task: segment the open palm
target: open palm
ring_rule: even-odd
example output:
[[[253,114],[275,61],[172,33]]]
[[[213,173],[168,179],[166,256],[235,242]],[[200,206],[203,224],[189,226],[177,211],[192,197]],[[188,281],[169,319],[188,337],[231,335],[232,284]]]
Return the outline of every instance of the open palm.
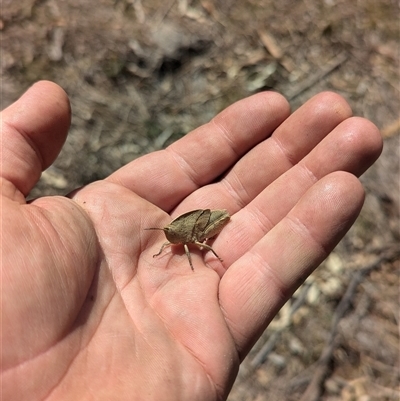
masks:
[[[67,197],[44,197],[27,204],[24,199],[37,181],[41,172],[54,161],[67,134],[70,120],[68,98],[59,87],[49,82],[40,82],[32,87],[21,99],[2,113],[2,216],[2,329],[1,333],[3,398],[9,400],[222,400],[226,398],[235,377],[240,362],[282,305],[308,275],[328,254],[352,224],[362,205],[364,193],[357,177],[375,161],[381,151],[381,140],[377,128],[365,119],[351,117],[351,111],[344,99],[332,93],[321,93],[291,115],[286,100],[276,93],[261,93],[234,104],[211,121],[164,150],[147,155],[129,164],[105,179],[77,190]],[[149,227],[162,227],[186,211],[206,208],[228,210],[233,218],[213,242],[213,248],[222,259],[222,263],[211,253],[192,248],[193,272],[181,246],[173,246],[154,258],[165,238],[162,232],[143,230]]]

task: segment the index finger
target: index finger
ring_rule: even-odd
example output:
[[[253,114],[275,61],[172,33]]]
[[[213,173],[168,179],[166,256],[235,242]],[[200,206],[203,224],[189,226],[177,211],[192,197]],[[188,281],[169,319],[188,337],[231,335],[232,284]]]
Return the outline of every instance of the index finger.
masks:
[[[172,209],[191,193],[200,187],[213,181],[228,169],[250,149],[265,139],[286,119],[290,112],[289,105],[283,96],[274,92],[264,92],[246,98],[235,103],[223,111],[208,123],[196,129],[164,150],[148,154],[130,163],[107,178],[109,180],[128,188],[159,207],[168,212]]]

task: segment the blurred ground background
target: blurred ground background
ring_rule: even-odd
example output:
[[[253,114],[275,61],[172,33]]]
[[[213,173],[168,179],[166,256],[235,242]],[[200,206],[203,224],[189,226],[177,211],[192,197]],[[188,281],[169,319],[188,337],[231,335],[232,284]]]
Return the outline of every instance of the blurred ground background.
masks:
[[[273,89],[286,95],[294,110],[316,93],[325,90],[337,91],[349,101],[355,114],[369,118],[381,129],[385,144],[382,157],[362,178],[367,194],[365,206],[354,227],[327,260],[306,282],[283,309],[243,363],[228,401],[295,400],[353,401],[400,400],[399,377],[399,210],[400,204],[399,163],[400,157],[399,2],[394,0],[275,0],[204,0],[200,1],[180,0],[2,0],[0,28],[1,107],[5,107],[17,98],[34,82],[41,79],[54,80],[68,92],[72,106],[72,125],[66,145],[54,165],[45,172],[31,195],[65,194],[75,187],[100,179],[142,154],[164,147],[212,117],[234,101],[259,91]]]

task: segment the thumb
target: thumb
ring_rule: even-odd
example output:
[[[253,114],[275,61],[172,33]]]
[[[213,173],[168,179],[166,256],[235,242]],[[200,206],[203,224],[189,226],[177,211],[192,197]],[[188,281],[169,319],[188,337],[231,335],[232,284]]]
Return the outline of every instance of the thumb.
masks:
[[[19,192],[26,196],[37,182],[42,171],[52,164],[59,153],[66,138],[70,124],[71,111],[68,98],[63,89],[54,83],[47,81],[40,81],[32,86],[23,96],[2,112],[0,117],[2,134],[0,138],[1,158],[0,176]]]

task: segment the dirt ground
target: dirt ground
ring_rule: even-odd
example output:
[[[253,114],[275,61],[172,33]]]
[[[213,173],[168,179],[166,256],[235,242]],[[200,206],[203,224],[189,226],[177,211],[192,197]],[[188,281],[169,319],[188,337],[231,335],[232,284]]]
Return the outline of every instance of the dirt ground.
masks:
[[[52,79],[67,91],[71,99],[73,118],[69,137],[59,158],[43,175],[32,196],[67,193],[75,187],[103,178],[119,167],[147,152],[162,148],[212,117],[234,101],[259,91],[273,89],[286,95],[294,109],[315,94],[324,90],[336,91],[348,100],[355,114],[369,118],[381,129],[385,144],[382,158],[361,178],[367,193],[365,206],[354,227],[327,260],[304,284],[271,324],[242,365],[228,401],[295,400],[354,401],[399,400],[399,320],[400,226],[399,217],[400,199],[399,166],[400,155],[399,4],[396,0],[278,0],[204,0],[200,1],[178,0],[64,0],[3,0],[0,19],[1,49],[1,107],[7,106],[36,80]]]

